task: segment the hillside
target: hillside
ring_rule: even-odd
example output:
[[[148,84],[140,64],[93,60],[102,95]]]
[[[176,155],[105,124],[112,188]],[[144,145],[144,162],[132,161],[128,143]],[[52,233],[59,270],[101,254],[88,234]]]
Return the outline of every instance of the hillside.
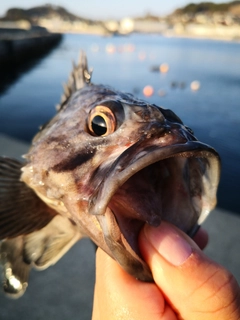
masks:
[[[236,9],[240,7],[240,1],[230,1],[232,2],[223,3],[219,3],[207,2],[203,2],[195,4],[196,3],[191,3],[182,8],[177,9],[174,13],[175,14],[193,14],[206,13],[222,13],[233,12],[235,8]]]
[[[90,19],[86,19],[75,15],[71,13],[64,8],[60,6],[44,5],[45,6],[40,6],[28,9],[14,8],[9,9],[6,13],[5,17],[1,18],[2,21],[9,21],[26,20],[30,22],[31,23],[36,23],[39,19],[43,18],[50,19],[58,17],[65,21],[84,21],[88,22],[92,21]]]
[[[168,36],[195,37],[228,40],[240,40],[240,0],[218,4],[211,2],[191,3],[183,7],[176,10],[170,15],[163,17],[158,16],[148,13],[139,17],[131,18],[125,18],[119,21],[112,19],[104,21],[98,21],[78,16],[59,6],[45,5],[28,9],[14,8],[9,9],[4,17],[0,21],[0,28],[6,28],[11,27],[20,28],[19,23],[26,23],[31,26],[37,26],[45,28],[50,32],[65,33],[71,32],[76,33],[108,35],[124,34],[128,34],[132,32],[147,33],[159,33]]]
[[[109,34],[110,32],[102,22],[81,17],[71,13],[63,7],[59,6],[55,6],[49,4],[41,6],[35,7],[28,9],[16,8],[12,8],[7,11],[5,16],[0,19],[0,28],[9,28],[9,24],[11,28],[22,28],[23,22],[27,25],[43,27],[44,28],[51,32],[63,33],[66,32],[89,33],[98,34]]]

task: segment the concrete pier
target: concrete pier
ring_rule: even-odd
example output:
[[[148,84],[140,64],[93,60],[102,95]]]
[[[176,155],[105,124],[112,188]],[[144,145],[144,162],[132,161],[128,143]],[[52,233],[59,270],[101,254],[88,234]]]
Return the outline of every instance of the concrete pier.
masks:
[[[54,33],[49,33],[45,28],[36,27],[29,30],[13,29],[6,29],[0,28],[0,67],[3,68],[8,67],[8,65],[12,65],[11,66],[20,64],[30,59],[37,57],[47,51],[54,47],[59,43],[62,38],[62,34]]]
[[[84,239],[79,242],[54,266],[44,271],[40,272],[32,271],[29,282],[29,286],[23,297],[17,300],[13,300],[6,298],[1,292],[0,297],[0,319],[9,320],[28,320],[53,319],[64,320],[68,319],[75,320],[86,320],[91,319],[91,315],[94,283],[95,271],[95,250],[90,240]],[[240,245],[240,217],[232,213],[217,208],[210,215],[204,224],[204,228],[208,231],[210,240],[207,248],[205,251],[207,255],[217,262],[221,264],[231,271],[240,283],[240,257],[239,253]],[[20,159],[20,155],[27,152],[29,145],[0,134],[0,155],[3,155]]]

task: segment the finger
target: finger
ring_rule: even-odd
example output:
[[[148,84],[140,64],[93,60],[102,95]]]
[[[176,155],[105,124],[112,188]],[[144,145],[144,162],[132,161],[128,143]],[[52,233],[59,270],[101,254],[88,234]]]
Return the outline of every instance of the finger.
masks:
[[[173,311],[165,301],[161,292],[155,284],[143,282],[137,280],[128,274],[120,267],[116,261],[111,258],[99,248],[96,255],[96,280],[94,296],[93,320],[101,320],[99,319],[110,320],[118,319],[125,320],[142,320],[150,319],[153,320],[177,320],[175,313]]]
[[[146,225],[139,236],[139,245],[143,256],[152,271],[155,282],[162,291],[165,297],[170,305],[180,317],[186,320],[195,319],[213,320],[218,319],[233,319],[235,320],[240,318],[240,290],[236,281],[230,273],[222,267],[207,258],[192,239],[175,227],[163,221],[158,229]]]
[[[193,239],[199,247],[199,248],[203,250],[206,246],[208,242],[208,235],[207,231],[200,227],[198,231],[193,238]]]

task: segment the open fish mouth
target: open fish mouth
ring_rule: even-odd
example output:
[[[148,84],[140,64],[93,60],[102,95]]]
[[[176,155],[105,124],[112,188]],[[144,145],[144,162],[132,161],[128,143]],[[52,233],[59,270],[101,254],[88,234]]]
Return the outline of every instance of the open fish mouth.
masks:
[[[219,180],[219,157],[216,151],[209,146],[198,141],[188,141],[184,143],[162,147],[154,145],[141,149],[137,143],[119,157],[113,164],[109,173],[105,178],[96,192],[91,198],[89,212],[96,215],[104,234],[105,241],[112,255],[127,272],[144,281],[152,281],[152,275],[146,263],[142,260],[138,245],[138,236],[140,231],[145,223],[156,227],[160,225],[162,220],[167,221],[175,225],[191,236],[193,236],[201,223],[216,204],[216,192]]]

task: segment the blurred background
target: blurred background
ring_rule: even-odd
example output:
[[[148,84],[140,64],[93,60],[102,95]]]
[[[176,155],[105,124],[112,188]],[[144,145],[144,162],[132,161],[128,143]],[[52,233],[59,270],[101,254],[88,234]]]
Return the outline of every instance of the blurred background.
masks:
[[[29,144],[41,125],[48,121],[55,113],[55,106],[59,103],[62,92],[62,84],[67,81],[72,65],[72,61],[77,61],[81,49],[87,53],[89,66],[93,68],[92,82],[111,86],[123,91],[129,92],[152,103],[174,111],[186,125],[193,129],[198,139],[214,147],[219,153],[222,159],[222,173],[218,196],[218,207],[231,212],[236,215],[240,215],[240,207],[238,203],[240,191],[240,53],[240,1],[229,2],[219,1],[208,3],[195,2],[191,4],[183,0],[174,0],[169,4],[157,1],[122,1],[117,4],[112,1],[106,1],[101,4],[97,1],[54,1],[46,5],[39,5],[39,1],[22,1],[21,8],[18,1],[10,1],[0,4],[0,133]],[[87,308],[87,316],[79,315],[79,319],[89,319],[91,304]],[[94,249],[88,243],[90,256],[94,257]],[[22,319],[30,319],[31,308],[28,312]],[[64,281],[68,283],[68,274],[63,275]],[[35,275],[33,281],[38,282],[40,278]],[[16,319],[14,315],[7,317],[3,319]],[[93,289],[94,278],[89,285]],[[56,317],[52,312],[48,319]],[[58,266],[58,272],[65,272]],[[89,272],[94,272],[94,264]],[[36,319],[44,319],[40,314]],[[29,299],[22,303],[28,305]],[[51,278],[55,272],[55,267],[52,271]],[[89,293],[89,302],[93,293]],[[11,312],[11,306],[5,313]],[[67,261],[73,259],[71,255]]]

